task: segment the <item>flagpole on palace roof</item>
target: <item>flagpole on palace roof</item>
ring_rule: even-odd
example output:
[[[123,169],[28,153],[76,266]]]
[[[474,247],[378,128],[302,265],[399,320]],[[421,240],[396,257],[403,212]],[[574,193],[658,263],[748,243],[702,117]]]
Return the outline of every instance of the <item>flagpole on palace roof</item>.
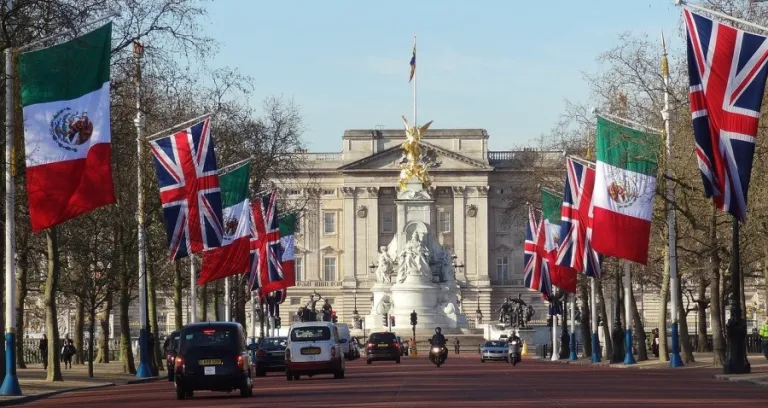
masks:
[[[140,328],[139,335],[139,351],[140,363],[135,376],[142,378],[152,377],[152,373],[149,365],[148,318],[148,305],[147,286],[145,213],[142,164],[143,160],[143,146],[145,142],[142,137],[145,120],[142,113],[141,101],[142,89],[141,61],[144,49],[142,44],[136,41],[133,45],[136,67],[135,81],[136,89],[136,106],[137,112],[134,122],[137,134],[137,201],[138,245],[139,289]]]
[[[21,394],[21,388],[18,380],[16,368],[16,335],[22,333],[16,333],[15,297],[16,269],[14,253],[15,253],[15,195],[13,170],[14,166],[14,105],[13,57],[14,49],[9,45],[5,50],[6,107],[5,137],[6,141],[5,150],[5,159],[7,164],[5,170],[5,182],[6,186],[5,199],[6,218],[5,239],[5,295],[6,305],[5,312],[6,330],[5,377],[0,388],[0,395],[16,396]],[[12,0],[6,0],[6,13],[10,12],[13,6]]]
[[[683,362],[679,353],[678,310],[678,301],[680,294],[678,287],[678,279],[676,253],[676,216],[674,207],[671,203],[675,203],[675,195],[673,187],[669,180],[671,180],[670,162],[671,154],[671,145],[669,95],[669,73],[666,46],[663,31],[661,35],[662,57],[662,74],[664,82],[664,106],[661,113],[664,121],[664,132],[666,148],[666,188],[667,202],[668,244],[669,278],[671,305],[671,331],[672,351],[670,359],[670,367],[683,367]]]
[[[413,82],[412,80],[413,88],[413,127],[416,128],[418,127],[417,116],[417,78],[418,74],[416,68],[416,60],[415,62],[416,54],[416,36],[414,33],[413,40],[413,55],[414,61]]]

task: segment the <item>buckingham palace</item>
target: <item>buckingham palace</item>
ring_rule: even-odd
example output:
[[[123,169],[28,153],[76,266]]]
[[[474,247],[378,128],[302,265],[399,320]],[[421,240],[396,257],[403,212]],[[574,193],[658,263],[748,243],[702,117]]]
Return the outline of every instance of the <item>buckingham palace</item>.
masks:
[[[300,207],[300,218],[296,236],[296,287],[288,290],[288,298],[281,309],[281,320],[291,321],[296,311],[307,303],[311,294],[316,292],[331,303],[339,321],[353,323],[353,312],[364,315],[371,310],[379,248],[388,244],[398,229],[395,203],[403,153],[400,147],[405,138],[404,130],[345,130],[340,153],[296,153],[305,167],[298,173],[285,178],[286,182],[275,181],[282,200],[289,206]],[[487,322],[506,297],[522,295],[523,300],[537,308],[536,319],[545,319],[546,308],[538,294],[523,287],[523,263],[524,223],[511,221],[509,199],[515,195],[514,188],[529,180],[534,172],[557,168],[562,160],[562,153],[530,150],[508,151],[488,151],[489,134],[483,129],[430,129],[421,140],[421,153],[429,167],[429,176],[432,182],[429,193],[435,203],[437,240],[452,253],[456,283],[460,285],[459,309],[470,318],[470,327],[478,320]],[[410,327],[407,322],[395,322],[395,329]]]

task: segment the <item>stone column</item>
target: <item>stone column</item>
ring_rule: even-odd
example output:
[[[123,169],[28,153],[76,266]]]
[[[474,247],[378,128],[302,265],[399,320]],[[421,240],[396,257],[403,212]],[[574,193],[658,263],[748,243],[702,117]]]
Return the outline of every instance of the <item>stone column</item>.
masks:
[[[321,190],[318,188],[307,188],[308,197],[307,206],[307,218],[305,224],[306,248],[314,256],[306,256],[304,260],[304,268],[305,280],[320,281],[322,265],[322,255],[319,250],[320,240],[323,233],[322,216],[320,201]]]
[[[358,218],[356,214],[356,188],[352,187],[342,187],[341,191],[344,197],[342,214],[340,214],[338,222],[343,222],[342,235],[340,238],[340,246],[343,250],[343,268],[340,269],[343,275],[340,280],[347,282],[351,281],[355,282],[355,272],[357,268],[356,256],[358,245],[355,235]]]
[[[475,238],[475,242],[477,246],[478,254],[477,261],[477,276],[478,280],[489,280],[488,270],[489,258],[489,205],[488,198],[489,186],[481,186],[477,188],[477,195],[476,204],[478,208],[476,220],[478,225]]]
[[[457,271],[457,280],[465,280],[467,275],[466,242],[466,205],[465,188],[462,186],[452,186],[453,198],[453,232],[454,252],[457,257],[456,262],[466,266]]]
[[[378,199],[379,187],[366,187],[366,198],[364,201],[367,208],[367,216],[365,220],[367,227],[365,232],[367,243],[364,256],[365,263],[358,272],[365,281],[370,275],[369,265],[377,260],[378,256],[379,230],[379,209]]]

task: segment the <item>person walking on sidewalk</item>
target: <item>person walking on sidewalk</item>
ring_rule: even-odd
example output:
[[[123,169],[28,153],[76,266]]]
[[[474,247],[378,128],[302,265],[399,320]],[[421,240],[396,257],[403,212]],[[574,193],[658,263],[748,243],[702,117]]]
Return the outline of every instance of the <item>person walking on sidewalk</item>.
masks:
[[[763,353],[766,359],[768,359],[768,315],[765,319],[764,324],[761,328],[759,333],[761,337],[762,341],[762,347]]]
[[[454,346],[455,348],[455,354],[460,354],[460,342],[458,338],[455,338]]]
[[[46,334],[43,334],[43,336],[39,343],[39,349],[44,370],[47,370],[48,360],[48,345],[47,338]]]

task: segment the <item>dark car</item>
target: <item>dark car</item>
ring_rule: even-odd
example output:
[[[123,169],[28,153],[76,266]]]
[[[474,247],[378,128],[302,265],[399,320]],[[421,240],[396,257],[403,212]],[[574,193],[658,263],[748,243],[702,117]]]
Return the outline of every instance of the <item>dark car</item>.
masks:
[[[366,348],[367,364],[372,364],[373,361],[378,360],[393,360],[397,363],[400,363],[401,353],[400,345],[394,333],[388,332],[379,332],[377,333],[372,333],[368,339]]]
[[[179,330],[172,332],[166,339],[163,348],[164,352],[166,356],[166,361],[168,376],[168,381],[174,381],[174,370],[175,360],[177,353],[179,344],[180,332]]]
[[[400,346],[400,352],[401,356],[407,356],[408,354],[408,346],[407,342],[403,341],[402,337],[401,339],[398,335],[397,340]]]
[[[257,377],[261,377],[265,376],[267,372],[285,372],[285,352],[287,341],[287,337],[268,337],[260,340],[258,346],[256,353],[255,372]]]
[[[228,322],[208,322],[188,324],[181,330],[178,352],[174,365],[176,397],[180,400],[192,397],[195,390],[206,390],[228,392],[239,389],[241,397],[248,397],[253,394],[252,385],[251,365],[244,331],[240,323]]]

